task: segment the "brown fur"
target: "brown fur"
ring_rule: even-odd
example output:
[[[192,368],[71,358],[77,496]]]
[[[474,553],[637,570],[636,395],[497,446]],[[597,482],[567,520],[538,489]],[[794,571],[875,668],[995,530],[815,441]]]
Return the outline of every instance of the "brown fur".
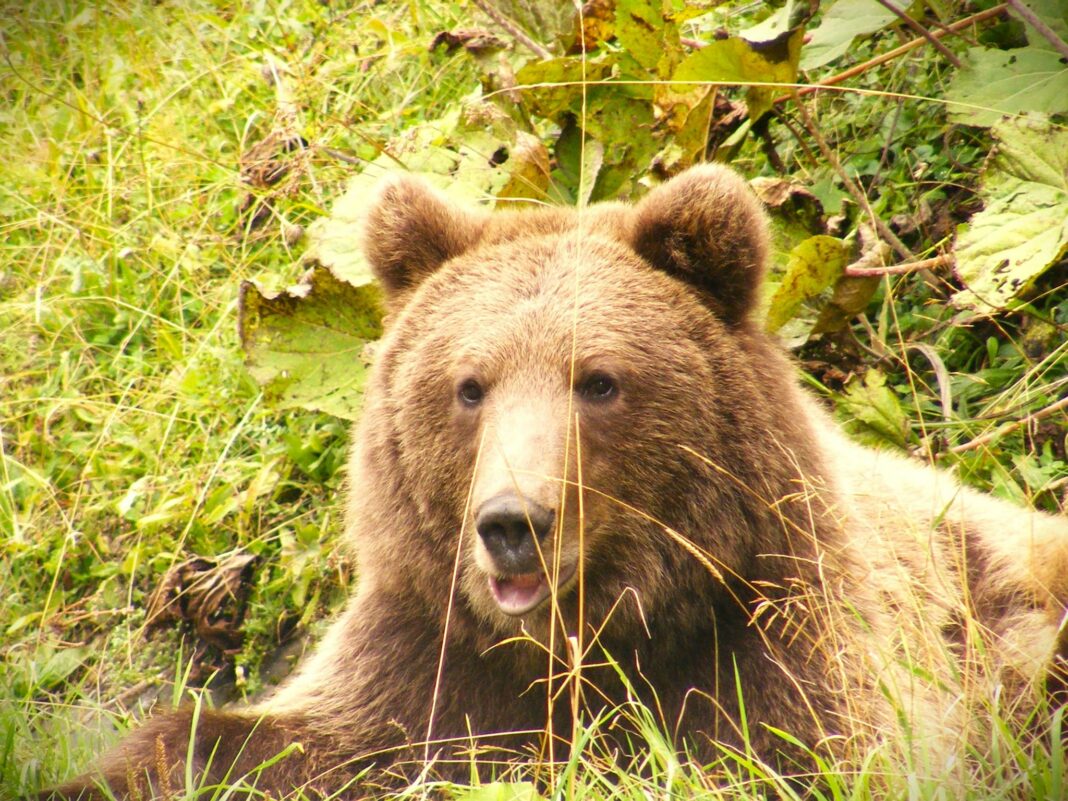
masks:
[[[248,779],[278,798],[299,787],[316,793],[418,772],[427,756],[440,774],[469,778],[471,744],[545,756],[568,738],[579,686],[584,719],[636,697],[661,716],[660,724],[701,760],[744,745],[738,688],[744,697],[748,744],[784,772],[806,767],[802,753],[772,732],[784,729],[809,748],[873,743],[902,717],[936,741],[962,736],[972,715],[947,716],[968,683],[972,698],[990,700],[1006,681],[1004,703],[1025,705],[1052,660],[1068,591],[1068,525],[1065,520],[1019,509],[965,489],[944,472],[849,443],[796,385],[791,364],[750,318],[768,249],[764,214],[744,183],[729,170],[705,165],[654,190],[639,205],[495,213],[455,208],[416,179],[401,176],[385,184],[369,216],[366,249],[388,296],[392,319],[380,350],[351,455],[346,532],[358,560],[358,587],[349,606],[299,673],[259,707],[202,715],[196,730],[195,770],[211,781],[241,777],[294,742],[303,748]],[[552,514],[553,528],[540,547],[545,568],[560,584],[553,598],[521,616],[505,614],[489,587],[499,564],[475,526],[487,502],[505,495]],[[60,789],[67,798],[103,779],[121,797],[135,780],[159,794],[182,779],[191,723],[189,711],[150,720],[93,772]],[[627,726],[603,729],[627,753]],[[475,382],[483,395],[464,402],[465,382]]]

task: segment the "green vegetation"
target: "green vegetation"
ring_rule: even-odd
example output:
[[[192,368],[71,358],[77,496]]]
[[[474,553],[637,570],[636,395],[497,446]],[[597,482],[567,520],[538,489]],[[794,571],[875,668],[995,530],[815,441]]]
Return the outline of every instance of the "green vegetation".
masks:
[[[1068,73],[1052,39],[990,3],[916,3],[909,10],[949,53],[924,43],[881,63],[868,62],[918,35],[878,4],[844,0],[813,18],[807,6],[750,4],[631,0],[590,3],[581,27],[561,3],[496,3],[507,24],[448,0],[342,6],[310,0],[226,4],[197,0],[106,2],[45,0],[8,7],[0,21],[0,227],[0,798],[32,790],[81,770],[155,701],[176,702],[209,683],[224,697],[259,689],[281,643],[299,643],[343,598],[352,576],[338,540],[346,419],[358,414],[359,374],[302,373],[299,361],[282,365],[256,335],[277,326],[279,304],[245,289],[247,370],[237,327],[240,286],[251,279],[269,295],[300,280],[310,250],[331,288],[374,296],[350,237],[367,185],[389,167],[435,174],[450,191],[495,202],[580,202],[639,195],[652,182],[700,159],[725,159],[753,178],[775,214],[777,259],[768,294],[770,322],[858,436],[957,468],[968,482],[1024,503],[1063,512],[1068,484],[1068,300],[1064,290],[1068,236]],[[829,764],[820,798],[1064,798],[1063,720],[1052,744],[1031,749],[1008,721],[973,767],[969,788],[948,790],[918,771],[906,776],[892,748],[871,754],[854,775]],[[681,764],[648,718],[648,759],[628,775],[596,751],[596,731],[556,773],[550,789],[561,797],[761,797],[770,785],[791,798],[797,791],[740,754],[707,771]],[[1055,38],[1068,41],[1068,17],[1056,0],[1028,1]],[[535,797],[533,786],[513,784],[443,792],[472,799]],[[348,352],[374,336],[378,321],[368,312],[352,322]],[[867,63],[830,90],[795,96],[790,85],[815,83]],[[884,270],[923,259],[927,269]],[[942,27],[972,17],[955,36]]]

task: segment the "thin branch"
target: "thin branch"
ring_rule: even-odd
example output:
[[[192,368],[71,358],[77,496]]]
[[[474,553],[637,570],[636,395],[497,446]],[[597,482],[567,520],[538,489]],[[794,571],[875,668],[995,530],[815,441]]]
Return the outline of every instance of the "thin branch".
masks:
[[[936,257],[894,265],[875,267],[866,267],[850,265],[845,268],[844,275],[850,277],[877,277],[885,275],[899,275],[927,269],[933,269],[954,263],[953,257],[948,254],[943,254]]]
[[[950,453],[959,453],[975,449],[1003,436],[1019,428],[1040,420],[1062,409],[1068,408],[1068,395],[1058,401],[1034,413],[1027,415],[1019,420],[1007,422],[994,430],[967,442],[950,448]]]
[[[484,0],[472,0],[473,4],[493,20],[518,41],[542,59],[546,60],[554,57],[548,50],[533,40],[525,33],[511,20],[506,17]]]
[[[878,216],[871,207],[864,191],[846,172],[815,124],[803,102],[799,98],[796,105],[800,114],[803,125],[816,142],[824,159],[832,166],[848,192],[862,209],[867,213],[880,238],[889,245],[903,258],[910,261],[914,259],[914,255],[911,251]]]
[[[909,51],[927,43],[927,38],[918,37],[894,49],[819,82],[802,88],[797,92],[795,96],[802,96],[816,92],[821,88],[833,86],[900,56]],[[999,15],[1009,9],[1008,3],[1002,3],[989,9],[982,11],[950,25],[943,30],[930,32],[932,37],[939,39],[950,33],[957,33],[973,25]],[[795,93],[781,95],[774,101],[777,104],[793,98]]]
[[[1045,485],[1044,490],[1048,492],[1052,492],[1057,490],[1064,486],[1068,485],[1068,475],[1055,480]],[[1063,509],[1063,503],[1062,505],[1062,511]]]
[[[934,34],[889,0],[876,0],[883,6],[899,17],[899,18],[942,53],[953,66],[959,69],[961,65],[960,61]]]

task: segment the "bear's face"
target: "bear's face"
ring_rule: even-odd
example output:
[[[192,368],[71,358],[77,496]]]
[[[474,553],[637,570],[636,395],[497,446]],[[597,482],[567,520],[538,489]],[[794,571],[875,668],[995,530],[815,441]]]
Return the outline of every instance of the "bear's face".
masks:
[[[662,409],[695,409],[702,394],[714,393],[715,382],[695,341],[679,334],[704,316],[697,302],[618,243],[572,234],[479,248],[458,258],[432,277],[397,319],[397,338],[407,340],[391,384],[401,448],[413,492],[420,486],[428,505],[447,485],[451,497],[438,500],[449,510],[467,510],[461,523],[466,536],[463,588],[474,608],[485,617],[520,616],[549,605],[551,587],[564,598],[578,580],[580,550],[595,560],[601,542],[645,524],[640,513],[656,518],[687,461],[676,446],[667,460],[658,451],[665,440],[698,448],[699,441],[685,442],[685,425]],[[442,474],[462,479],[442,483]]]
[[[732,173],[705,167],[705,174],[670,182],[637,207],[486,215],[453,209],[421,183],[402,178],[386,187],[368,223],[368,250],[394,313],[376,372],[396,461],[394,473],[438,549],[437,564],[450,569],[458,552],[457,579],[471,611],[503,632],[514,631],[519,618],[530,631],[544,628],[554,607],[571,617],[578,611],[580,583],[585,615],[603,621],[631,589],[641,595],[642,613],[657,605],[657,586],[709,580],[709,573],[680,542],[722,537],[714,558],[727,572],[740,569],[749,545],[708,528],[708,512],[691,499],[717,496],[695,485],[723,484],[723,503],[713,518],[747,527],[734,485],[753,458],[738,459],[736,439],[760,419],[740,421],[737,411],[752,405],[754,351],[746,318],[762,265],[764,227],[759,207]],[[627,551],[644,554],[640,565],[611,556],[628,540]]]

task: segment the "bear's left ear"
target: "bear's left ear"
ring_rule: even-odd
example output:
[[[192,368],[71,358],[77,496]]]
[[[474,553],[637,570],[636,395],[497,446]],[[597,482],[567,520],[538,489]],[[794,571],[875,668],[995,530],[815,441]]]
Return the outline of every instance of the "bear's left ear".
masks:
[[[764,272],[769,246],[768,224],[761,203],[738,174],[724,166],[709,164],[692,168],[653,190],[635,207],[630,242],[636,252],[656,267],[696,288],[713,311],[731,327],[746,320],[755,303]]]
[[[383,288],[390,308],[396,309],[402,306],[409,292],[447,261],[458,256],[473,246],[481,236],[487,220],[488,213],[453,205],[422,179],[409,174],[398,174],[383,181],[377,188],[377,196],[371,203],[363,231],[363,250]]]

